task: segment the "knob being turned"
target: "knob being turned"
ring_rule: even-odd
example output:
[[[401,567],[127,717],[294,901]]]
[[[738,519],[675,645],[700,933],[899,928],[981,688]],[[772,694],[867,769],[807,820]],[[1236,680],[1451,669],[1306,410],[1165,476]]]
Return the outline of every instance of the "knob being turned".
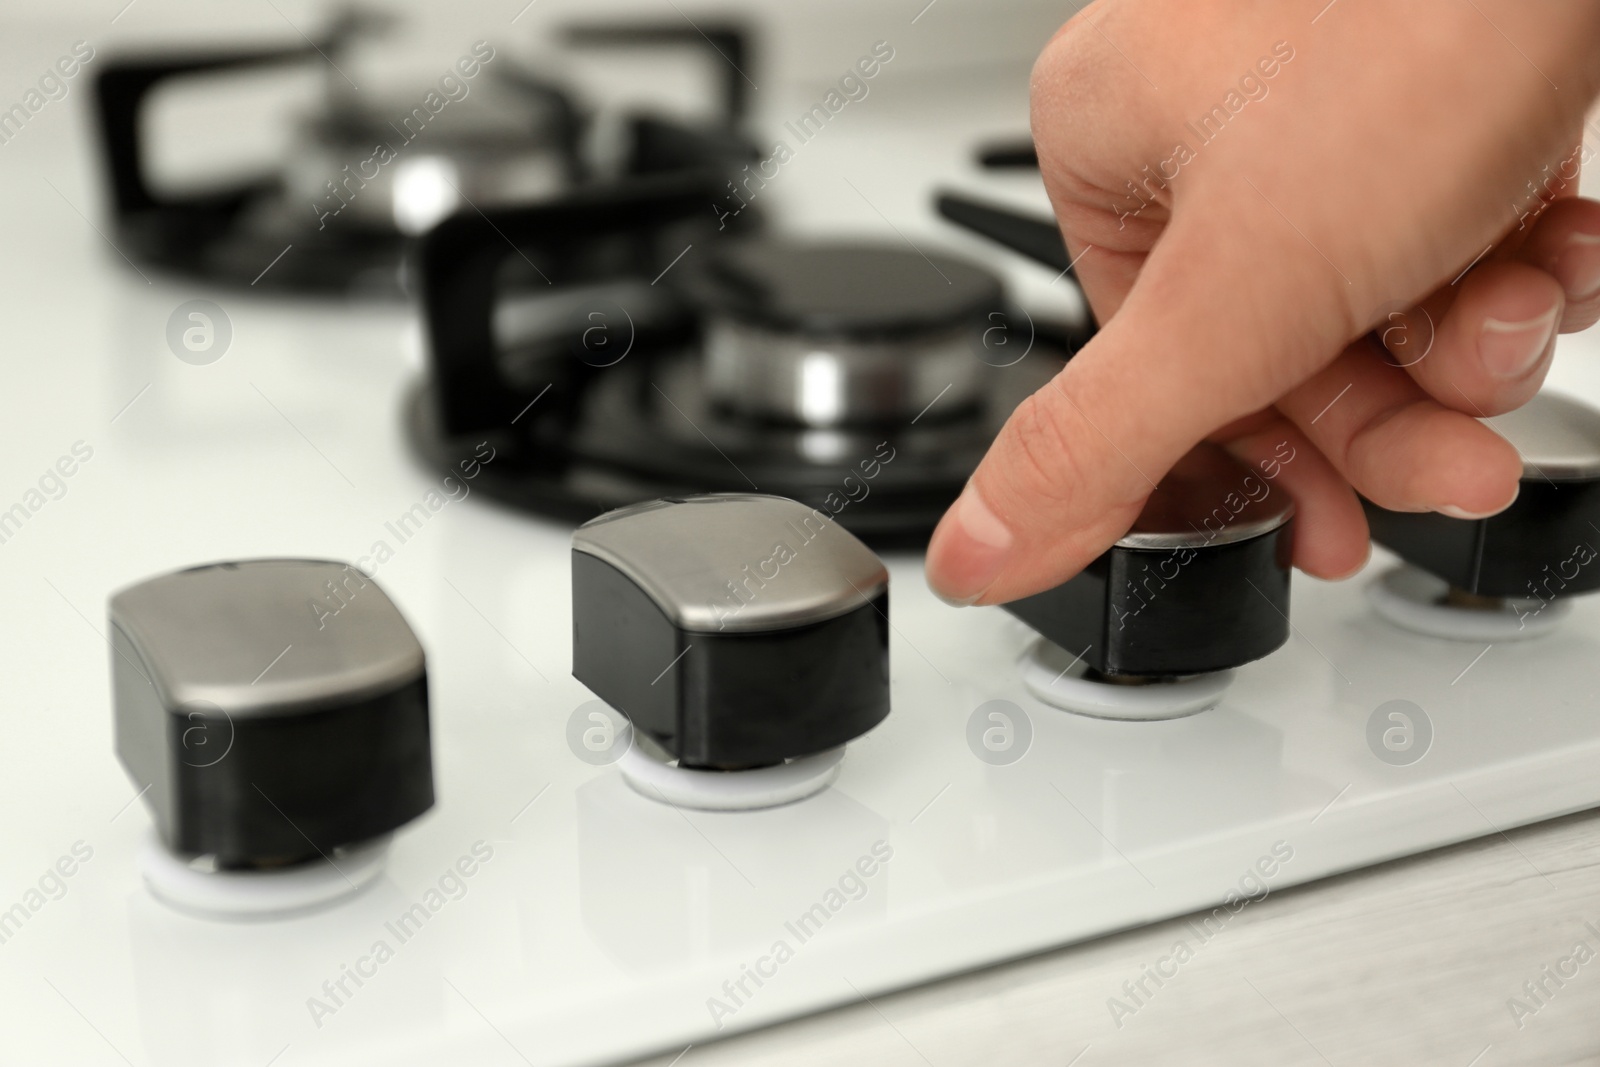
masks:
[[[1276,651],[1289,637],[1289,594],[1294,506],[1269,474],[1245,467],[1217,445],[1203,444],[1187,454],[1157,486],[1130,531],[1082,572],[1056,588],[1004,606],[1043,636],[1024,672],[1030,689],[1045,702],[1087,714],[1118,718],[1165,718],[1206,709],[1218,702],[1234,668]]]

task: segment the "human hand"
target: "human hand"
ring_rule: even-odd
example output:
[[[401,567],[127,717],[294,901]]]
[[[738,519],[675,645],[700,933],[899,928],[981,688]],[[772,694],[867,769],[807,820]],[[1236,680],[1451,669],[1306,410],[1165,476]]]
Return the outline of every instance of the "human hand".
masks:
[[[1060,584],[1124,535],[1164,472],[1201,439],[1217,442],[1250,467],[1273,462],[1298,511],[1294,563],[1317,577],[1345,577],[1364,564],[1370,545],[1357,491],[1384,508],[1470,517],[1498,512],[1513,501],[1523,466],[1514,448],[1478,420],[1522,405],[1540,388],[1557,334],[1600,321],[1600,204],[1575,198],[1585,112],[1600,88],[1600,4],[1481,0],[1095,0],[1070,21],[1044,51],[1033,72],[1033,128],[1046,187],[1101,330],[1052,382],[1018,407],[928,546],[927,578],[939,594],[958,603],[1000,603]]]

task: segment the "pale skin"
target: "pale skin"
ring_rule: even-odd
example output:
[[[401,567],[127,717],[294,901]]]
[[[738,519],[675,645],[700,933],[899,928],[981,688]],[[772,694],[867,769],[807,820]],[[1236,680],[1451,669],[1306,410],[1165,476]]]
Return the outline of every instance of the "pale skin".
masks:
[[[1586,113],[1600,93],[1600,3],[1595,0],[1177,0],[1095,0],[1073,17],[1040,56],[1032,76],[1032,125],[1046,187],[1101,331],[1049,385],[1019,406],[930,541],[926,570],[933,590],[956,604],[994,604],[1042,591],[1070,578],[1126,532],[1162,475],[1198,441],[1213,440],[1252,468],[1292,451],[1274,479],[1296,502],[1295,566],[1319,578],[1344,578],[1362,568],[1371,548],[1357,492],[1385,508],[1471,517],[1500,512],[1514,500],[1523,465],[1515,449],[1479,419],[1520,407],[1541,387],[1558,335],[1600,321],[1600,204],[1576,197]],[[1202,131],[1193,124],[1220,106],[1223,114]]]

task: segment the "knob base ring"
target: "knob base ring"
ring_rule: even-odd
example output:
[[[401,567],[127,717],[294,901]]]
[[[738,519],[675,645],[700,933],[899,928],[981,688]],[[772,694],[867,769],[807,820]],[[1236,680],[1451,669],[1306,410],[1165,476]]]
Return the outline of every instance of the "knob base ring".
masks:
[[[616,763],[624,779],[634,791],[652,800],[674,806],[709,811],[748,811],[785,805],[803,800],[824,790],[837,778],[845,751],[843,746],[771,766],[739,771],[717,771],[688,769],[646,750],[646,746],[634,743]]]
[[[382,873],[393,835],[387,834],[334,852],[337,860],[321,859],[276,870],[202,870],[190,865],[189,860],[168,850],[153,829],[139,846],[136,862],[146,886],[156,899],[178,911],[203,918],[227,921],[255,921],[285,918],[327,908],[364,890]]]
[[[1024,655],[1021,665],[1022,679],[1032,696],[1057,709],[1091,717],[1123,721],[1161,721],[1190,716],[1217,706],[1234,677],[1232,670],[1156,681],[1143,685],[1120,685],[1086,678],[1087,663],[1047,639],[1039,638]]]
[[[1407,563],[1383,572],[1366,586],[1367,598],[1378,615],[1396,627],[1421,635],[1457,641],[1496,643],[1537,638],[1553,631],[1571,610],[1571,602],[1507,599],[1498,610],[1454,606],[1442,602],[1449,589],[1447,582]]]

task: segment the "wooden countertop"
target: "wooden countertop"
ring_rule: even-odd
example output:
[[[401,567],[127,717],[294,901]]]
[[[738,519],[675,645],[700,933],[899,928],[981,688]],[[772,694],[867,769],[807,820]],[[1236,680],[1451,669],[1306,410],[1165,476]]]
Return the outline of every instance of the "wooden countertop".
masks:
[[[1202,943],[1194,917],[1172,920],[649,1060],[649,1067],[816,1067],[820,1064],[1016,1067],[1223,1063],[1234,1065],[1440,1064],[1455,1067],[1600,1063],[1600,813],[1590,811],[1272,894],[1244,908]],[[1180,940],[1188,945],[1187,960],[1171,955]],[[1142,977],[1156,964],[1172,978]]]

